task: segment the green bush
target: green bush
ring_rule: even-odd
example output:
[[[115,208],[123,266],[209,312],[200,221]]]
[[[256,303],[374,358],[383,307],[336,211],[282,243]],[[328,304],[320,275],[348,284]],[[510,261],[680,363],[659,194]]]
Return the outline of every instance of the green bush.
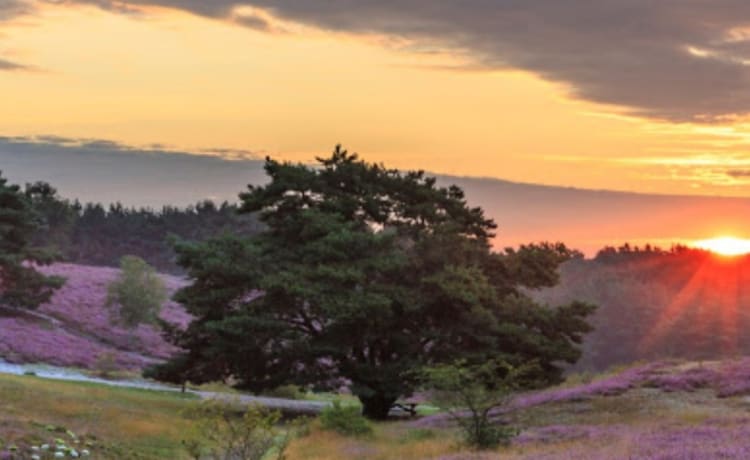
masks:
[[[360,408],[356,406],[345,406],[341,405],[340,401],[333,401],[332,405],[324,410],[321,414],[320,418],[323,428],[329,430],[334,431],[347,436],[364,436],[372,433],[372,427],[362,414]]]
[[[278,427],[281,413],[269,411],[259,406],[252,405],[243,410],[239,401],[233,402],[211,400],[202,402],[184,411],[183,415],[195,422],[183,441],[183,445],[190,457],[196,460],[226,460],[230,459],[257,460],[279,460],[284,458],[284,452],[289,441],[289,432],[283,433]]]
[[[162,304],[168,299],[167,291],[163,281],[155,270],[143,260],[134,256],[124,256],[120,261],[120,275],[108,287],[107,306],[119,306],[119,321],[121,325],[131,329],[135,328],[140,324],[156,324]]]
[[[504,362],[491,360],[479,365],[470,365],[462,361],[451,364],[445,364],[423,369],[422,373],[426,387],[432,390],[432,396],[436,403],[449,412],[461,430],[464,442],[471,447],[481,449],[494,449],[500,446],[507,446],[519,432],[517,428],[501,424],[491,419],[493,411],[506,405],[518,389],[533,386],[533,381],[527,378],[530,369],[534,369],[536,365],[530,364],[516,368]]]
[[[264,393],[264,395],[270,397],[288,399],[297,400],[305,398],[305,394],[298,386],[294,385],[284,385],[268,391]]]

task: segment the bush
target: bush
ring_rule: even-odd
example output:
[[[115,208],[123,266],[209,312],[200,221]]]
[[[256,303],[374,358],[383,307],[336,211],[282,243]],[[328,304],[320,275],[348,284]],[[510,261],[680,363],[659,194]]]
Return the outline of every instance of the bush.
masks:
[[[120,264],[121,271],[119,277],[108,286],[107,306],[119,305],[119,320],[122,325],[132,329],[143,323],[156,324],[162,304],[168,299],[166,288],[163,281],[152,267],[143,260],[134,256],[126,256],[121,259]]]
[[[244,460],[281,459],[288,443],[288,435],[283,435],[275,428],[281,418],[279,412],[271,412],[259,406],[250,406],[244,413],[240,410],[241,404],[213,400],[203,402],[185,411],[182,415],[194,421],[192,429],[182,442],[190,457],[196,460],[229,460],[240,459]]]
[[[264,395],[269,397],[278,398],[297,400],[305,398],[305,394],[298,386],[294,385],[284,385],[276,388],[272,390],[265,392]]]
[[[321,414],[320,418],[323,428],[329,430],[334,431],[347,436],[364,436],[372,433],[372,428],[357,406],[342,406],[340,401],[334,401],[331,406],[325,409]]]
[[[489,361],[480,365],[469,365],[461,361],[451,364],[426,368],[422,372],[426,385],[433,390],[433,395],[441,407],[449,412],[461,429],[464,441],[469,446],[480,449],[490,449],[509,445],[512,438],[518,435],[519,430],[514,427],[502,424],[492,419],[496,411],[507,404],[516,389],[533,384],[525,378],[534,365],[519,368],[515,368],[503,362]]]

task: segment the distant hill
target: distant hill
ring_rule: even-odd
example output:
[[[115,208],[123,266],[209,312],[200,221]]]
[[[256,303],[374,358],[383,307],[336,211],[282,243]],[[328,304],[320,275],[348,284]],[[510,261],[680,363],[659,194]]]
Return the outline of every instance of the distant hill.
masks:
[[[534,294],[541,300],[552,305],[576,299],[596,303],[599,307],[592,320],[595,330],[586,337],[583,358],[576,367],[580,369],[601,370],[617,364],[674,357],[698,360],[725,358],[750,354],[750,335],[745,333],[750,327],[750,257],[726,258],[694,249],[674,252],[662,252],[618,254],[604,254],[593,260],[574,260],[562,265],[560,285]]]

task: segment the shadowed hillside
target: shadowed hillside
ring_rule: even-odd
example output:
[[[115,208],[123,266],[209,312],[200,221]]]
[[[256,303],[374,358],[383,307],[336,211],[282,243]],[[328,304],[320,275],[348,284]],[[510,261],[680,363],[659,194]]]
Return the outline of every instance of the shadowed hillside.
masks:
[[[709,359],[750,354],[750,336],[743,333],[750,325],[750,257],[726,258],[703,251],[691,249],[635,251],[628,248],[618,251],[609,247],[592,260],[574,259],[561,267],[561,284],[537,294],[540,299],[550,304],[556,304],[575,299],[593,302],[600,307],[593,317],[594,330],[586,337],[584,356],[576,367],[583,369],[603,369],[616,364],[670,357]]]

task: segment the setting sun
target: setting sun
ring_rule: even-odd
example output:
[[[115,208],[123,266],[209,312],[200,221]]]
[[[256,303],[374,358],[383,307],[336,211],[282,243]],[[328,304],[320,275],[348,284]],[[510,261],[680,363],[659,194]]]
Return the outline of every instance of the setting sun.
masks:
[[[694,242],[694,246],[700,248],[725,256],[736,256],[750,253],[750,240],[727,236],[712,238]]]

